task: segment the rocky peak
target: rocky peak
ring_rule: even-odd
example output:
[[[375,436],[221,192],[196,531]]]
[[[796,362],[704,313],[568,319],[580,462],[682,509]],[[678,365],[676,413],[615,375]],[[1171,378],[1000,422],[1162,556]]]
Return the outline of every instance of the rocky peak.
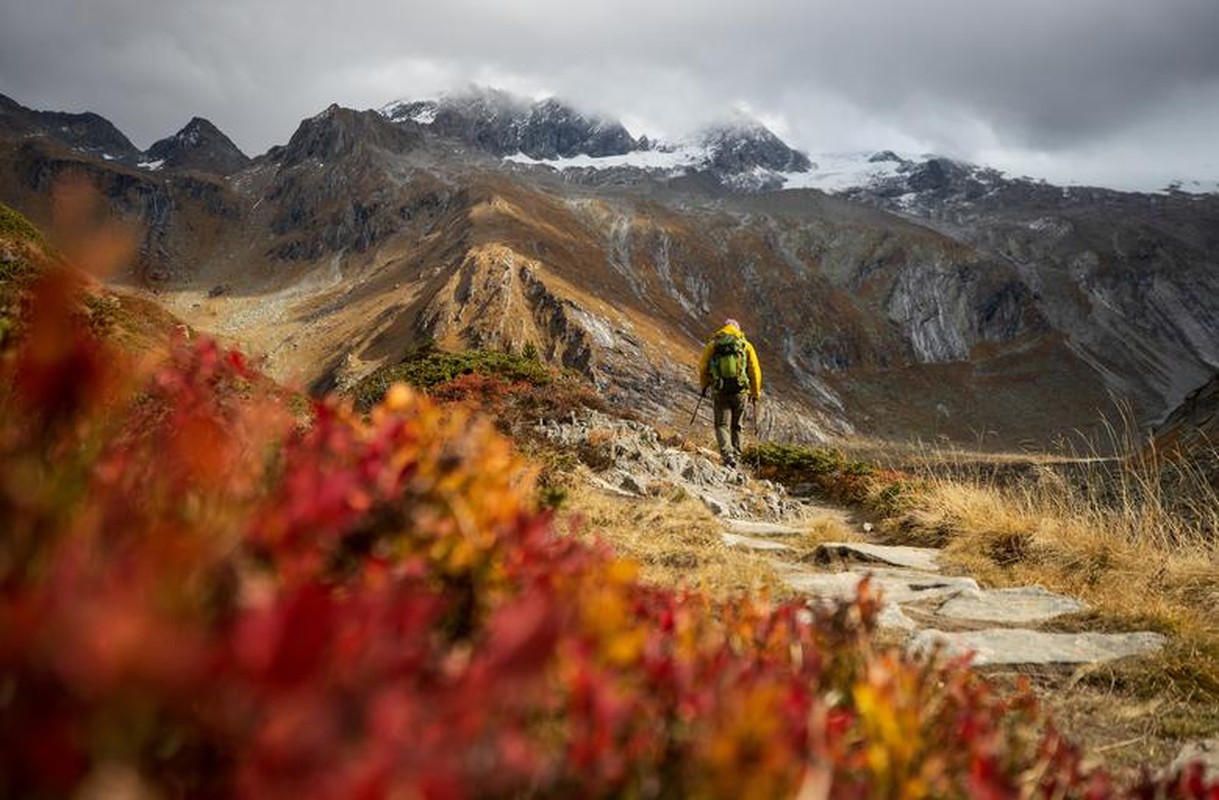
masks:
[[[250,159],[222,132],[208,120],[194,116],[187,125],[174,135],[157,141],[147,152],[147,159],[161,163],[164,168],[191,169],[221,175],[227,175],[241,170],[250,163]]]
[[[583,114],[554,97],[535,102],[498,90],[472,86],[460,93],[442,95],[438,100],[400,101],[388,105],[380,111],[387,118],[399,123],[413,123],[426,126],[435,133],[461,141],[499,156],[521,153],[534,159],[547,160],[584,154],[595,157],[625,154],[639,146],[619,122]]]
[[[104,156],[113,160],[134,161],[140,157],[140,151],[113,124],[101,116],[92,112],[74,113],[37,111],[23,106],[9,98],[0,96],[0,129],[19,134],[40,134],[56,140],[70,147],[93,155]]]
[[[885,150],[873,154],[867,159],[868,163],[880,163],[891,162],[899,164],[909,163],[891,150]]]
[[[698,136],[699,142],[708,149],[711,166],[725,174],[738,174],[760,168],[775,172],[804,172],[810,168],[811,162],[805,154],[791,148],[758,120],[742,115],[730,121],[714,124],[704,129]]]
[[[418,133],[396,124],[375,111],[356,111],[333,104],[324,111],[302,122],[286,146],[273,148],[269,156],[285,165],[294,165],[313,159],[327,161],[342,157],[364,148],[374,147],[396,152],[404,152],[413,148],[419,141]]]

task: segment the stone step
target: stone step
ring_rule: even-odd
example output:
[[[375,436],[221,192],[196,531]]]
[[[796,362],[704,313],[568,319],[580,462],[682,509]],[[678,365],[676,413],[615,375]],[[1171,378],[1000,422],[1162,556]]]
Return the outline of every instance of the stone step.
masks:
[[[767,552],[794,552],[793,548],[785,544],[764,539],[726,532],[721,535],[724,543],[731,547]]]
[[[818,546],[811,557],[812,562],[820,564],[831,564],[843,561],[851,562],[878,563],[927,572],[939,572],[938,558],[941,553],[939,549],[902,546],[892,546],[864,543],[842,542],[829,542]]]
[[[784,577],[787,584],[796,591],[819,598],[848,601],[854,598],[859,582],[870,575],[873,588],[881,592],[885,601],[898,604],[952,596],[964,591],[979,592],[980,588],[974,579],[966,577],[946,576],[931,572],[878,567],[873,569],[866,569],[827,573],[823,572],[791,571]]]
[[[1219,781],[1219,738],[1208,739],[1190,742],[1184,745],[1168,769],[1169,775],[1178,776],[1191,764],[1198,763],[1203,766],[1203,779],[1208,782]]]
[[[802,534],[801,530],[781,524],[743,519],[726,518],[722,520],[729,533],[747,536],[794,536]]]
[[[1075,613],[1086,610],[1086,605],[1076,599],[1050,592],[1038,586],[991,590],[987,589],[964,591],[949,599],[936,609],[937,616],[953,619],[1019,625],[1026,625],[1045,621],[1064,614]]]
[[[910,652],[926,654],[940,647],[945,655],[952,657],[973,652],[973,665],[1074,665],[1095,663],[1154,652],[1162,648],[1167,641],[1163,635],[1151,632],[1117,633],[1054,633],[1008,628],[963,632],[946,632],[935,629],[928,629],[917,632],[908,640],[907,647]]]

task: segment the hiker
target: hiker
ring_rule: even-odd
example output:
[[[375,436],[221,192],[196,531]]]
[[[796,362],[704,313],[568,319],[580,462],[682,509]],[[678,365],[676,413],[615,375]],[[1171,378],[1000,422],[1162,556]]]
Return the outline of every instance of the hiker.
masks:
[[[747,341],[736,319],[728,318],[706,344],[701,358],[699,370],[701,392],[705,393],[709,386],[713,391],[713,411],[716,440],[723,464],[728,467],[735,467],[740,456],[740,435],[746,394],[755,407],[761,393],[761,372],[756,353],[752,345]]]

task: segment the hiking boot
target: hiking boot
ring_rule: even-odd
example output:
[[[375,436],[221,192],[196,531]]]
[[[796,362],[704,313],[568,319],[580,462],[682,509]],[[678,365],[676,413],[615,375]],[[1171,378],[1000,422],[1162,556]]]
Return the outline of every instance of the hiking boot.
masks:
[[[729,455],[724,457],[723,462],[723,466],[730,469],[735,469],[737,466],[737,462],[734,456]]]

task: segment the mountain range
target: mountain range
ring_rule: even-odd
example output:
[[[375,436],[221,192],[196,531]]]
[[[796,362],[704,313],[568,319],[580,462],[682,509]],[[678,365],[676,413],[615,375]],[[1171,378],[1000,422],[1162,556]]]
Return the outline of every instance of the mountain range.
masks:
[[[302,122],[287,143],[249,159],[215,125],[198,118],[142,153],[104,117],[32,110],[0,96],[0,200],[49,225],[55,184],[81,177],[95,185],[116,213],[141,223],[143,234],[136,263],[112,282],[158,300],[192,326],[240,341],[264,357],[270,373],[320,389],[343,387],[428,342],[450,347],[535,348],[543,358],[582,372],[609,397],[656,419],[683,423],[696,399],[694,368],[703,339],[727,315],[739,319],[762,357],[768,401],[762,423],[772,435],[808,439],[853,433],[885,437],[942,436],[988,444],[1048,443],[1095,426],[1119,404],[1142,424],[1160,419],[1215,373],[1219,355],[1219,195],[1061,187],[931,155],[880,153],[810,155],[794,150],[758,121],[737,117],[671,143],[633,136],[624,126],[553,99],[530,101],[493,90],[472,89],[431,100],[404,100],[367,112],[333,106]]]

